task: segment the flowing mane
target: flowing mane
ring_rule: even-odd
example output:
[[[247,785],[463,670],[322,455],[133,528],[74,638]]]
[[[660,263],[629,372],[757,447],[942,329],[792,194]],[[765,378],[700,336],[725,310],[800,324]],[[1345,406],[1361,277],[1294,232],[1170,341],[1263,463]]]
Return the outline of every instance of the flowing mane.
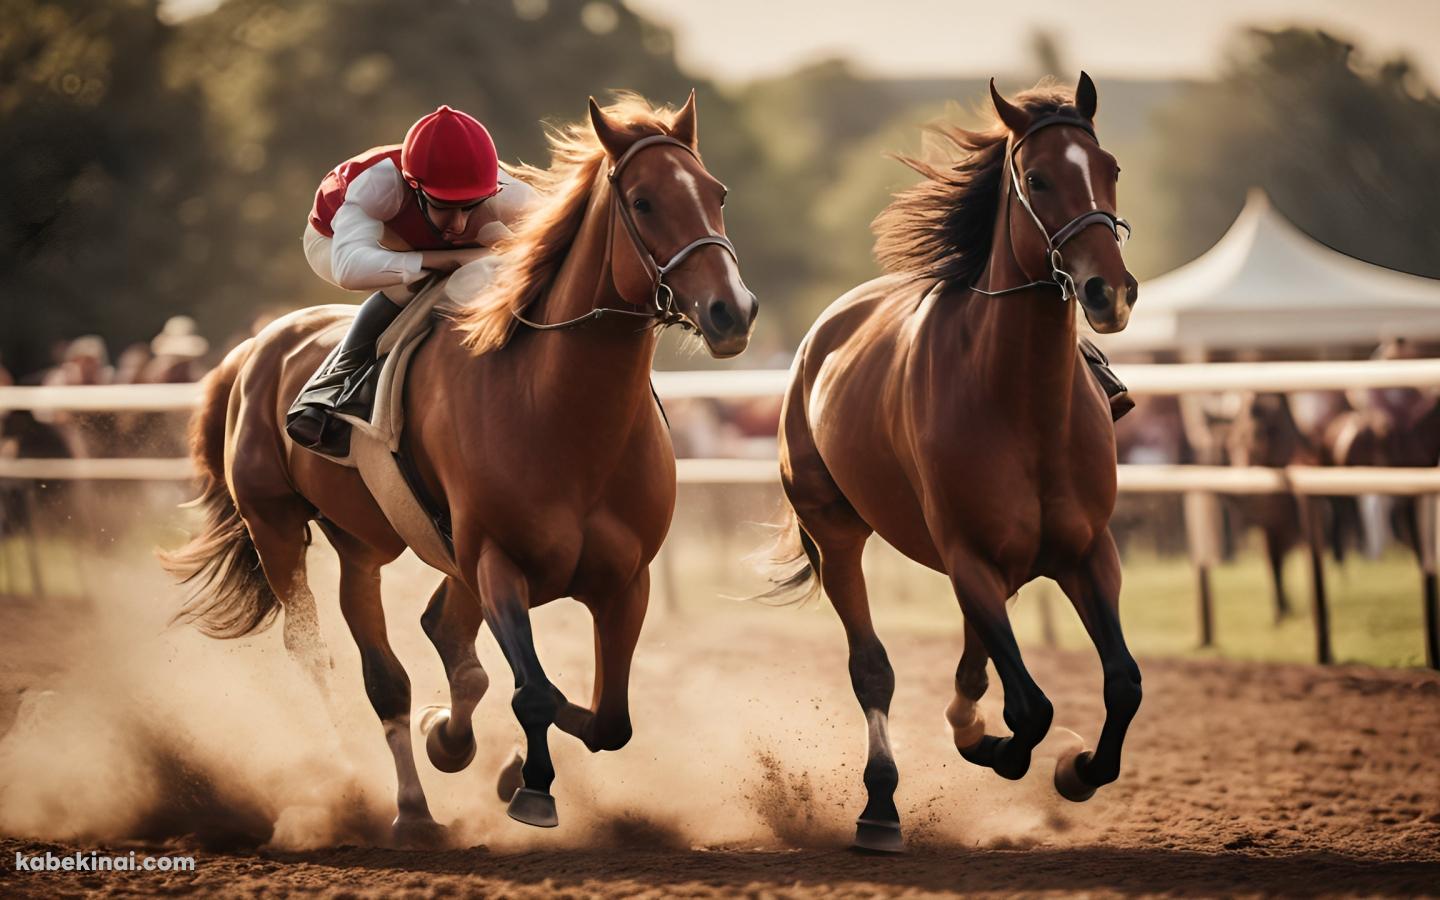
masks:
[[[979,276],[989,258],[1002,185],[1007,131],[990,110],[991,126],[977,133],[949,124],[933,124],[926,129],[941,138],[950,152],[947,157],[935,162],[899,155],[894,158],[924,176],[924,180],[895,194],[890,204],[874,219],[875,256],[886,271],[969,286]],[[1015,103],[1035,117],[1063,112],[1077,115],[1071,93],[1047,79],[1015,97]]]
[[[588,119],[549,129],[547,136],[552,150],[549,169],[526,165],[511,168],[512,173],[535,188],[541,199],[515,228],[515,234],[496,247],[498,269],[497,282],[455,319],[464,344],[478,355],[505,345],[517,322],[511,312],[523,312],[549,289],[576,238],[602,167],[608,161]],[[675,111],[668,107],[654,107],[637,93],[621,92],[613,104],[603,108],[607,119],[623,132],[636,138],[670,132]]]

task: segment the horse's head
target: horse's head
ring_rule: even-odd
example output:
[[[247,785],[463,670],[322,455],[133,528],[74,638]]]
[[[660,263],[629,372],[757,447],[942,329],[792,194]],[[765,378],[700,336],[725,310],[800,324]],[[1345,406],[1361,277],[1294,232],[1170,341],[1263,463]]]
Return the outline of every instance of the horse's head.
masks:
[[[1035,115],[1005,100],[991,82],[991,94],[997,114],[1010,133],[1009,167],[1004,177],[1011,182],[1005,214],[1016,260],[1029,277],[1040,279],[1051,274],[1067,293],[1079,301],[1091,326],[1099,333],[1123,331],[1139,290],[1135,279],[1127,272],[1120,248],[1130,229],[1116,214],[1116,194],[1120,168],[1114,157],[1099,146],[1092,127],[1098,99],[1093,81],[1082,72],[1073,106],[1051,115]]]
[[[616,195],[616,215],[612,225],[610,262],[615,286],[623,299],[640,306],[654,305],[681,318],[701,335],[713,357],[732,357],[746,349],[759,304],[741,279],[735,254],[725,235],[722,210],[727,189],[707,171],[698,154],[695,98],[693,93],[664,134],[638,135],[611,122],[592,98],[590,105],[591,122],[611,165],[610,188]]]

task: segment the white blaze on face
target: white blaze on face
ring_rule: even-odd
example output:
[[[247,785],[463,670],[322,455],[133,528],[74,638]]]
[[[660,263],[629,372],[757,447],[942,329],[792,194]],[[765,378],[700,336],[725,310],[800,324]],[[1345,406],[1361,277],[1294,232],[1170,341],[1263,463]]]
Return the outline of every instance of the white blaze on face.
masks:
[[[1070,143],[1065,152],[1064,158],[1078,168],[1083,178],[1088,201],[1091,209],[1098,209],[1093,188],[1089,155],[1087,148],[1077,140]]]
[[[744,322],[748,322],[751,316],[753,300],[751,293],[745,286],[739,273],[738,264],[723,248],[706,246],[694,252],[707,252],[718,253],[722,257],[730,292],[736,301],[736,315]],[[711,221],[701,197],[698,182],[694,175],[682,166],[677,164],[675,178],[688,195],[695,208],[705,220],[706,226],[710,234],[719,234],[720,230],[719,223]],[[692,240],[705,236],[698,234],[688,238]]]

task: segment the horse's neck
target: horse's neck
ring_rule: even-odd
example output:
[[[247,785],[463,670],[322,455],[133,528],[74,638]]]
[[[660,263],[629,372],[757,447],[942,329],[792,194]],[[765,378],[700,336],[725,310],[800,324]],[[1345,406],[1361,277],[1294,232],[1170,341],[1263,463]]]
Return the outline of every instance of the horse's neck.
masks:
[[[579,416],[588,427],[627,428],[634,417],[625,413],[640,402],[649,402],[649,379],[657,337],[646,321],[629,317],[605,318],[567,331],[526,333],[505,352],[515,352],[518,364],[531,375],[532,395],[560,414]],[[607,184],[599,178],[578,233],[550,289],[526,315],[533,320],[552,323],[578,318],[597,308],[629,308],[615,288],[609,262],[611,223]]]
[[[1032,411],[1049,423],[1068,417],[1078,353],[1078,331],[1072,304],[1062,301],[1056,288],[1047,285],[998,297],[973,296],[969,308],[987,382],[1018,411]],[[991,255],[975,284],[994,292],[1022,285],[1034,280],[1019,267],[1011,247],[1006,220],[1003,212],[994,230]]]

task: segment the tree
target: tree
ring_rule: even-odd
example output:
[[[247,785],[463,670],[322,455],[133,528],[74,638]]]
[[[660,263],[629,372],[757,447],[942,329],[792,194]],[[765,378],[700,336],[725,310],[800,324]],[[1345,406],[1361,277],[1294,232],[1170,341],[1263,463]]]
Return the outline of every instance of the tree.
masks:
[[[175,260],[185,254],[185,236],[174,215],[188,184],[203,177],[204,138],[194,133],[200,110],[195,94],[171,88],[163,78],[161,63],[174,31],[157,20],[155,0],[76,0],[62,5],[23,0],[0,0],[0,159],[0,267],[0,355],[19,372],[48,364],[50,345],[59,338],[96,331],[122,343],[154,335],[168,314],[183,308],[202,282],[193,269]]]
[[[1165,191],[1162,229],[1173,237],[1177,264],[1205,252],[1232,222],[1250,185],[1263,187],[1283,213],[1316,239],[1358,258],[1402,270],[1440,278],[1440,219],[1434,212],[1440,205],[1440,102],[1403,57],[1376,65],[1348,44],[1323,32],[1292,29],[1250,32],[1233,52],[1220,81],[1195,85],[1163,115],[1158,130],[1162,168],[1154,184]]]

